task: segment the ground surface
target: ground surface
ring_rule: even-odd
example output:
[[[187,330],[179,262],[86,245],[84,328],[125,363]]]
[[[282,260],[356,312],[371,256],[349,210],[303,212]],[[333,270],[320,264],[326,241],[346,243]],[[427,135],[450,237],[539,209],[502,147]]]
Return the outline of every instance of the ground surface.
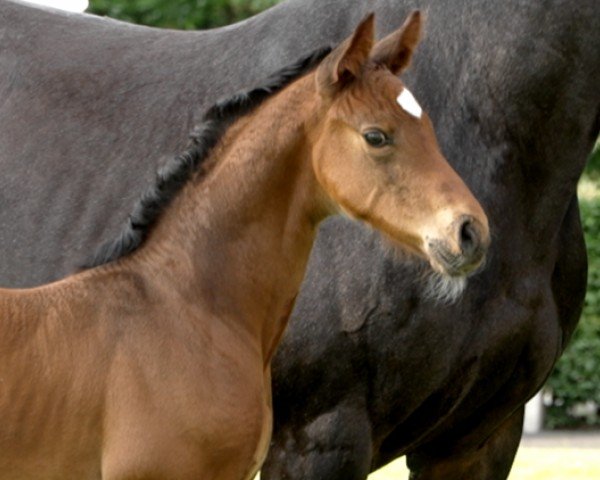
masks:
[[[524,437],[511,473],[509,480],[600,480],[600,432],[586,433],[572,433],[550,432],[537,435]],[[370,475],[369,480],[408,480],[408,471],[403,458]]]

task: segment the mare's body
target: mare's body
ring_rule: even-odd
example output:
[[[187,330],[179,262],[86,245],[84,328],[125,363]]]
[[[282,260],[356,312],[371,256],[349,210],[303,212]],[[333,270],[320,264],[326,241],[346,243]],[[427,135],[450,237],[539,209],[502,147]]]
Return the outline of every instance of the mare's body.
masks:
[[[539,2],[366,0],[351,2],[340,0],[291,0],[249,21],[225,29],[195,33],[163,32],[66,14],[55,15],[5,2],[0,3],[0,161],[4,172],[0,178],[0,278],[5,285],[34,285],[65,275],[115,232],[156,166],[154,160],[179,149],[202,109],[216,97],[247,84],[319,45],[340,41],[367,9],[378,11],[382,34],[396,26],[415,3],[429,10],[428,32],[406,81],[433,117],[443,151],[483,202],[491,221],[494,239],[488,271],[471,282],[464,301],[452,307],[435,307],[421,300],[421,284],[411,281],[411,267],[388,261],[371,235],[343,219],[327,222],[320,237],[287,339],[275,365],[276,403],[296,402],[277,411],[276,436],[270,469],[299,464],[305,471],[289,469],[288,478],[363,478],[368,470],[408,452],[415,468],[424,463],[432,469],[416,478],[505,478],[519,440],[522,405],[545,378],[577,322],[584,292],[586,263],[574,188],[599,128],[600,6],[596,0]],[[302,331],[319,329],[309,342]],[[223,62],[224,51],[239,61]],[[325,20],[335,24],[322,29]]]
[[[276,421],[275,436],[262,478],[359,479],[398,456],[406,455],[413,479],[458,480],[506,480],[521,437],[523,404],[542,386],[576,326],[584,299],[587,263],[577,204],[576,185],[600,128],[600,6],[599,2],[452,2],[455,11],[444,18],[446,27],[452,24],[456,37],[443,39],[431,30],[423,52],[434,61],[417,72],[415,79],[428,85],[427,101],[443,133],[444,148],[491,218],[493,244],[485,271],[471,279],[462,301],[444,308],[426,300],[408,265],[401,266],[382,255],[376,236],[341,219],[332,219],[322,227],[288,331],[273,363]],[[440,6],[431,7],[430,18],[440,15]],[[439,61],[438,52],[446,52],[447,60]]]
[[[0,478],[7,480],[78,478],[112,480],[252,480],[267,453],[272,425],[270,364],[301,283],[319,221],[342,207],[384,232],[396,244],[408,246],[429,260],[441,275],[473,272],[483,261],[489,241],[488,221],[476,200],[439,152],[431,122],[425,113],[411,114],[395,99],[408,92],[396,75],[405,69],[420,38],[421,16],[415,11],[401,28],[375,45],[373,15],[366,17],[350,38],[333,51],[321,51],[279,72],[260,87],[215,104],[193,135],[191,145],[156,174],[155,182],[142,196],[118,238],[102,248],[91,269],[46,286],[29,289],[0,289]]]

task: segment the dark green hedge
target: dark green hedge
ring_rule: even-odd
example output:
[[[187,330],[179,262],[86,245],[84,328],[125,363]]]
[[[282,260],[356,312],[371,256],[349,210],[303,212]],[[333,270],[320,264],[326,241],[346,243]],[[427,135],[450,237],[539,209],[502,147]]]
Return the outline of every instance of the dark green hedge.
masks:
[[[105,15],[134,23],[168,28],[185,29],[205,29],[232,23],[255,14],[266,8],[275,4],[279,0],[90,0],[88,12]]]

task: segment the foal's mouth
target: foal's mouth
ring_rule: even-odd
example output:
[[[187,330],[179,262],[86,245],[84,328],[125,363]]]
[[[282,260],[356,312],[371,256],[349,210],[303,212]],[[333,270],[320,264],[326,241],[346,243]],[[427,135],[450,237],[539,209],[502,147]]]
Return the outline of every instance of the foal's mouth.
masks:
[[[443,240],[429,240],[426,248],[430,263],[433,269],[451,277],[466,277],[474,274],[479,271],[484,267],[486,260],[486,249],[482,246],[471,252],[467,255],[463,253],[453,253]]]

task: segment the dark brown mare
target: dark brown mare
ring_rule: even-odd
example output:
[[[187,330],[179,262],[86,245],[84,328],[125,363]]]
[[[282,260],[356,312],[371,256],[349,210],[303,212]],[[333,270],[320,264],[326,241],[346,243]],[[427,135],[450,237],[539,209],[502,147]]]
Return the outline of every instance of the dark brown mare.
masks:
[[[155,184],[143,197],[120,238],[102,251],[98,266],[35,290],[0,290],[0,419],[0,478],[202,479],[252,479],[266,454],[271,430],[270,361],[300,286],[317,224],[339,207],[381,230],[392,241],[428,259],[443,275],[460,276],[473,271],[482,263],[489,239],[487,220],[480,206],[439,151],[430,120],[397,76],[408,64],[420,33],[420,15],[414,12],[403,27],[373,46],[374,16],[368,16],[349,39],[324,58],[312,72],[304,75],[322,55],[288,68],[264,86],[214,106],[194,136],[194,144],[159,173]]]
[[[506,480],[519,443],[524,402],[542,385],[575,328],[585,293],[586,260],[575,186],[600,130],[600,2],[593,0],[287,0],[251,19],[225,28],[195,32],[152,29],[88,15],[77,15],[0,0],[0,285],[16,287],[35,286],[67,276],[102,243],[116,236],[134,203],[159,167],[186,145],[189,131],[201,120],[203,112],[218,99],[259,84],[268,75],[323,46],[341,43],[368,11],[375,10],[380,34],[391,33],[414,7],[428,12],[427,30],[413,64],[403,77],[432,119],[442,151],[484,207],[494,236],[484,271],[470,278],[460,301],[444,305],[427,300],[413,263],[392,258],[373,232],[340,216],[322,223],[288,329],[273,363],[275,424],[268,464],[262,468],[262,479],[365,480],[369,472],[404,454],[415,480]]]

